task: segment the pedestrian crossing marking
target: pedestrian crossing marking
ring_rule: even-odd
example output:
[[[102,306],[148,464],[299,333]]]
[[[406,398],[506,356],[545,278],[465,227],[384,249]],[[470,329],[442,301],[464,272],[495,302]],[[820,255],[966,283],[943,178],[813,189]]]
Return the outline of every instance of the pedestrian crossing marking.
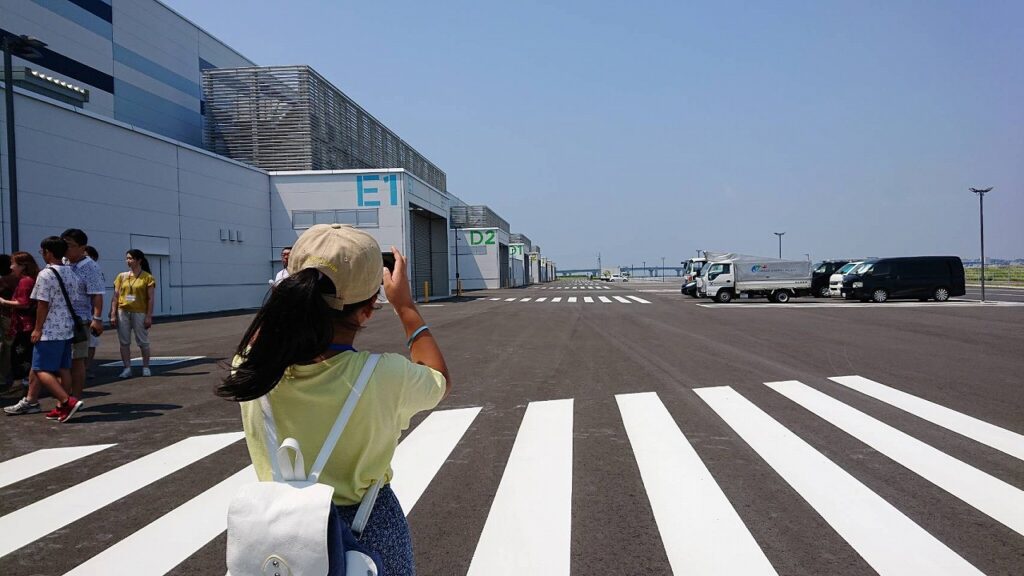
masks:
[[[573,399],[533,402],[528,405],[468,570],[467,576],[522,575],[526,574],[569,575],[571,540],[573,414]]]
[[[622,303],[626,304],[630,304],[633,303],[629,300],[621,296],[613,296],[616,300]]]
[[[390,484],[402,506],[404,514],[408,515],[479,413],[481,408],[475,407],[431,412],[399,445],[395,451],[392,463],[393,477]]]
[[[627,297],[633,300],[642,304],[651,304],[651,302],[642,298],[635,296],[629,295]]]
[[[573,296],[568,298],[568,303],[576,303],[577,301],[577,297]]]
[[[541,298],[538,298],[534,301],[537,302],[543,302],[547,300],[546,296]]]
[[[562,298],[563,297],[556,297],[552,299],[552,302],[555,303],[561,302]]]
[[[873,569],[881,575],[932,574],[981,576],[981,572],[852,476],[731,388],[724,386],[694,389],[695,393],[721,418],[847,541]]]
[[[228,509],[232,499],[242,486],[258,481],[254,467],[250,465],[122,540],[68,572],[63,576],[105,576],[122,572],[126,566],[131,566],[131,574],[163,575],[167,573],[226,530]]]
[[[880,574],[977,574],[981,573],[866,486],[729,387],[696,389],[695,393]],[[771,574],[773,570],[721,490],[721,481],[710,474],[656,394],[650,393],[616,395],[615,399],[672,571],[700,574],[726,573]],[[470,574],[568,574],[571,543],[573,399],[529,403],[470,566]],[[1021,491],[981,472],[798,381],[764,384],[1019,533],[1012,520],[1022,518]],[[0,517],[0,557],[58,530],[243,438],[242,432],[189,438]],[[163,574],[171,571],[225,531],[227,506],[238,486],[256,479],[248,466],[117,543],[104,545],[104,551],[68,572],[76,576],[119,573],[119,567],[131,565],[133,574]],[[397,447],[392,464],[396,474],[391,485],[408,515],[482,410],[476,407],[430,413]],[[912,414],[935,412],[938,423],[966,436],[983,438],[989,424],[857,376],[832,377],[833,382],[858,390],[865,390]],[[110,444],[38,451],[51,457],[97,454]],[[0,463],[0,473],[23,460],[24,456]],[[990,492],[997,495],[981,505],[974,503]],[[1006,509],[1003,519],[990,512],[993,507]],[[971,425],[957,431],[961,417]],[[926,466],[909,460],[936,460]]]
[[[528,297],[527,298],[523,298],[519,301],[522,302],[528,302],[532,299]]]
[[[109,448],[116,444],[101,444],[99,445],[43,449],[0,463],[0,489],[7,486]]]
[[[190,437],[181,441],[10,513],[0,518],[0,552],[1,557],[30,543],[211,454],[243,438],[242,431],[220,434]]]
[[[516,300],[516,298],[514,297],[510,298],[505,299],[505,302],[511,302]]]
[[[498,301],[501,299],[499,298],[491,298],[488,300],[493,301]]]
[[[769,387],[917,474],[1020,534],[1024,536],[1024,491],[940,451],[929,445],[901,431],[797,381],[766,383]]]
[[[655,392],[634,394],[620,394],[615,397],[673,573],[715,576],[722,574],[775,575],[774,569],[733,507]]]
[[[859,376],[829,377],[832,381],[891,405],[928,421],[1024,461],[1024,435],[1019,434],[952,410],[943,406]]]
[[[587,303],[594,303],[594,301],[592,297],[586,296],[588,297],[584,297],[584,302]]]
[[[600,296],[598,297],[602,303],[611,303],[612,301],[608,298],[604,296]]]

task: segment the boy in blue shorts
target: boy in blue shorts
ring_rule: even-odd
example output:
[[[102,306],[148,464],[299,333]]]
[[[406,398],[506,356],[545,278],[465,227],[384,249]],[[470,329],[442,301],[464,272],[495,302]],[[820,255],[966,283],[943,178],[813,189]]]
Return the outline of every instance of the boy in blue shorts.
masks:
[[[70,267],[61,263],[67,251],[67,243],[59,237],[51,236],[41,242],[41,255],[48,266],[39,272],[31,298],[37,301],[36,325],[30,339],[34,344],[32,367],[39,383],[49,391],[58,401],[55,417],[61,423],[68,421],[84,404],[68,392],[71,386],[72,340],[74,328],[74,321],[65,293],[69,295],[82,291],[82,282]]]

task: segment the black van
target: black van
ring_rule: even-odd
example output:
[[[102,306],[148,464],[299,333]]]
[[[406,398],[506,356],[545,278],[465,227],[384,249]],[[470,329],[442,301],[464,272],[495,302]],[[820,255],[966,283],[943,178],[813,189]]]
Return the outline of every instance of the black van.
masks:
[[[829,282],[831,275],[835,273],[841,268],[849,262],[849,260],[826,260],[819,263],[813,270],[812,275],[811,294],[815,297],[829,297]]]
[[[959,257],[951,256],[885,258],[869,260],[849,272],[843,279],[841,292],[846,299],[872,300],[876,302],[882,302],[894,298],[934,299],[941,302],[953,296],[961,296],[965,294],[965,278],[963,264]]]

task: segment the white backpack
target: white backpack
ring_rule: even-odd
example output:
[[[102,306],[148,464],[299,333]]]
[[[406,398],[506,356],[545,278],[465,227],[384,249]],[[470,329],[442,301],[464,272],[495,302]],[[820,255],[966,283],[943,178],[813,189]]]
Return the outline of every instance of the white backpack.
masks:
[[[329,569],[328,523],[334,511],[332,499],[335,488],[317,482],[379,359],[379,355],[370,355],[315,461],[307,477],[298,441],[288,437],[277,448],[277,432],[267,395],[260,398],[266,429],[266,438],[274,480],[245,485],[236,494],[229,507],[227,524],[227,567],[229,576],[327,576]],[[373,558],[363,551],[347,548],[344,553],[345,576],[377,576],[379,570]],[[359,534],[365,526],[382,483],[381,478],[369,490],[362,501],[352,524],[352,531]],[[349,529],[342,520],[342,530]],[[289,454],[294,452],[294,464]]]

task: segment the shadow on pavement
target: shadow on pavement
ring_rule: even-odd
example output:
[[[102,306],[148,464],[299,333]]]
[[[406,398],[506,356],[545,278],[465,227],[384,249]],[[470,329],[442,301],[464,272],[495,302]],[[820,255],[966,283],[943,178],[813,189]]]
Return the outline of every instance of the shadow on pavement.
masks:
[[[171,404],[144,404],[110,403],[91,407],[87,404],[70,422],[78,423],[101,422],[115,422],[136,420],[146,418],[161,416],[167,411],[181,409],[181,405]]]

